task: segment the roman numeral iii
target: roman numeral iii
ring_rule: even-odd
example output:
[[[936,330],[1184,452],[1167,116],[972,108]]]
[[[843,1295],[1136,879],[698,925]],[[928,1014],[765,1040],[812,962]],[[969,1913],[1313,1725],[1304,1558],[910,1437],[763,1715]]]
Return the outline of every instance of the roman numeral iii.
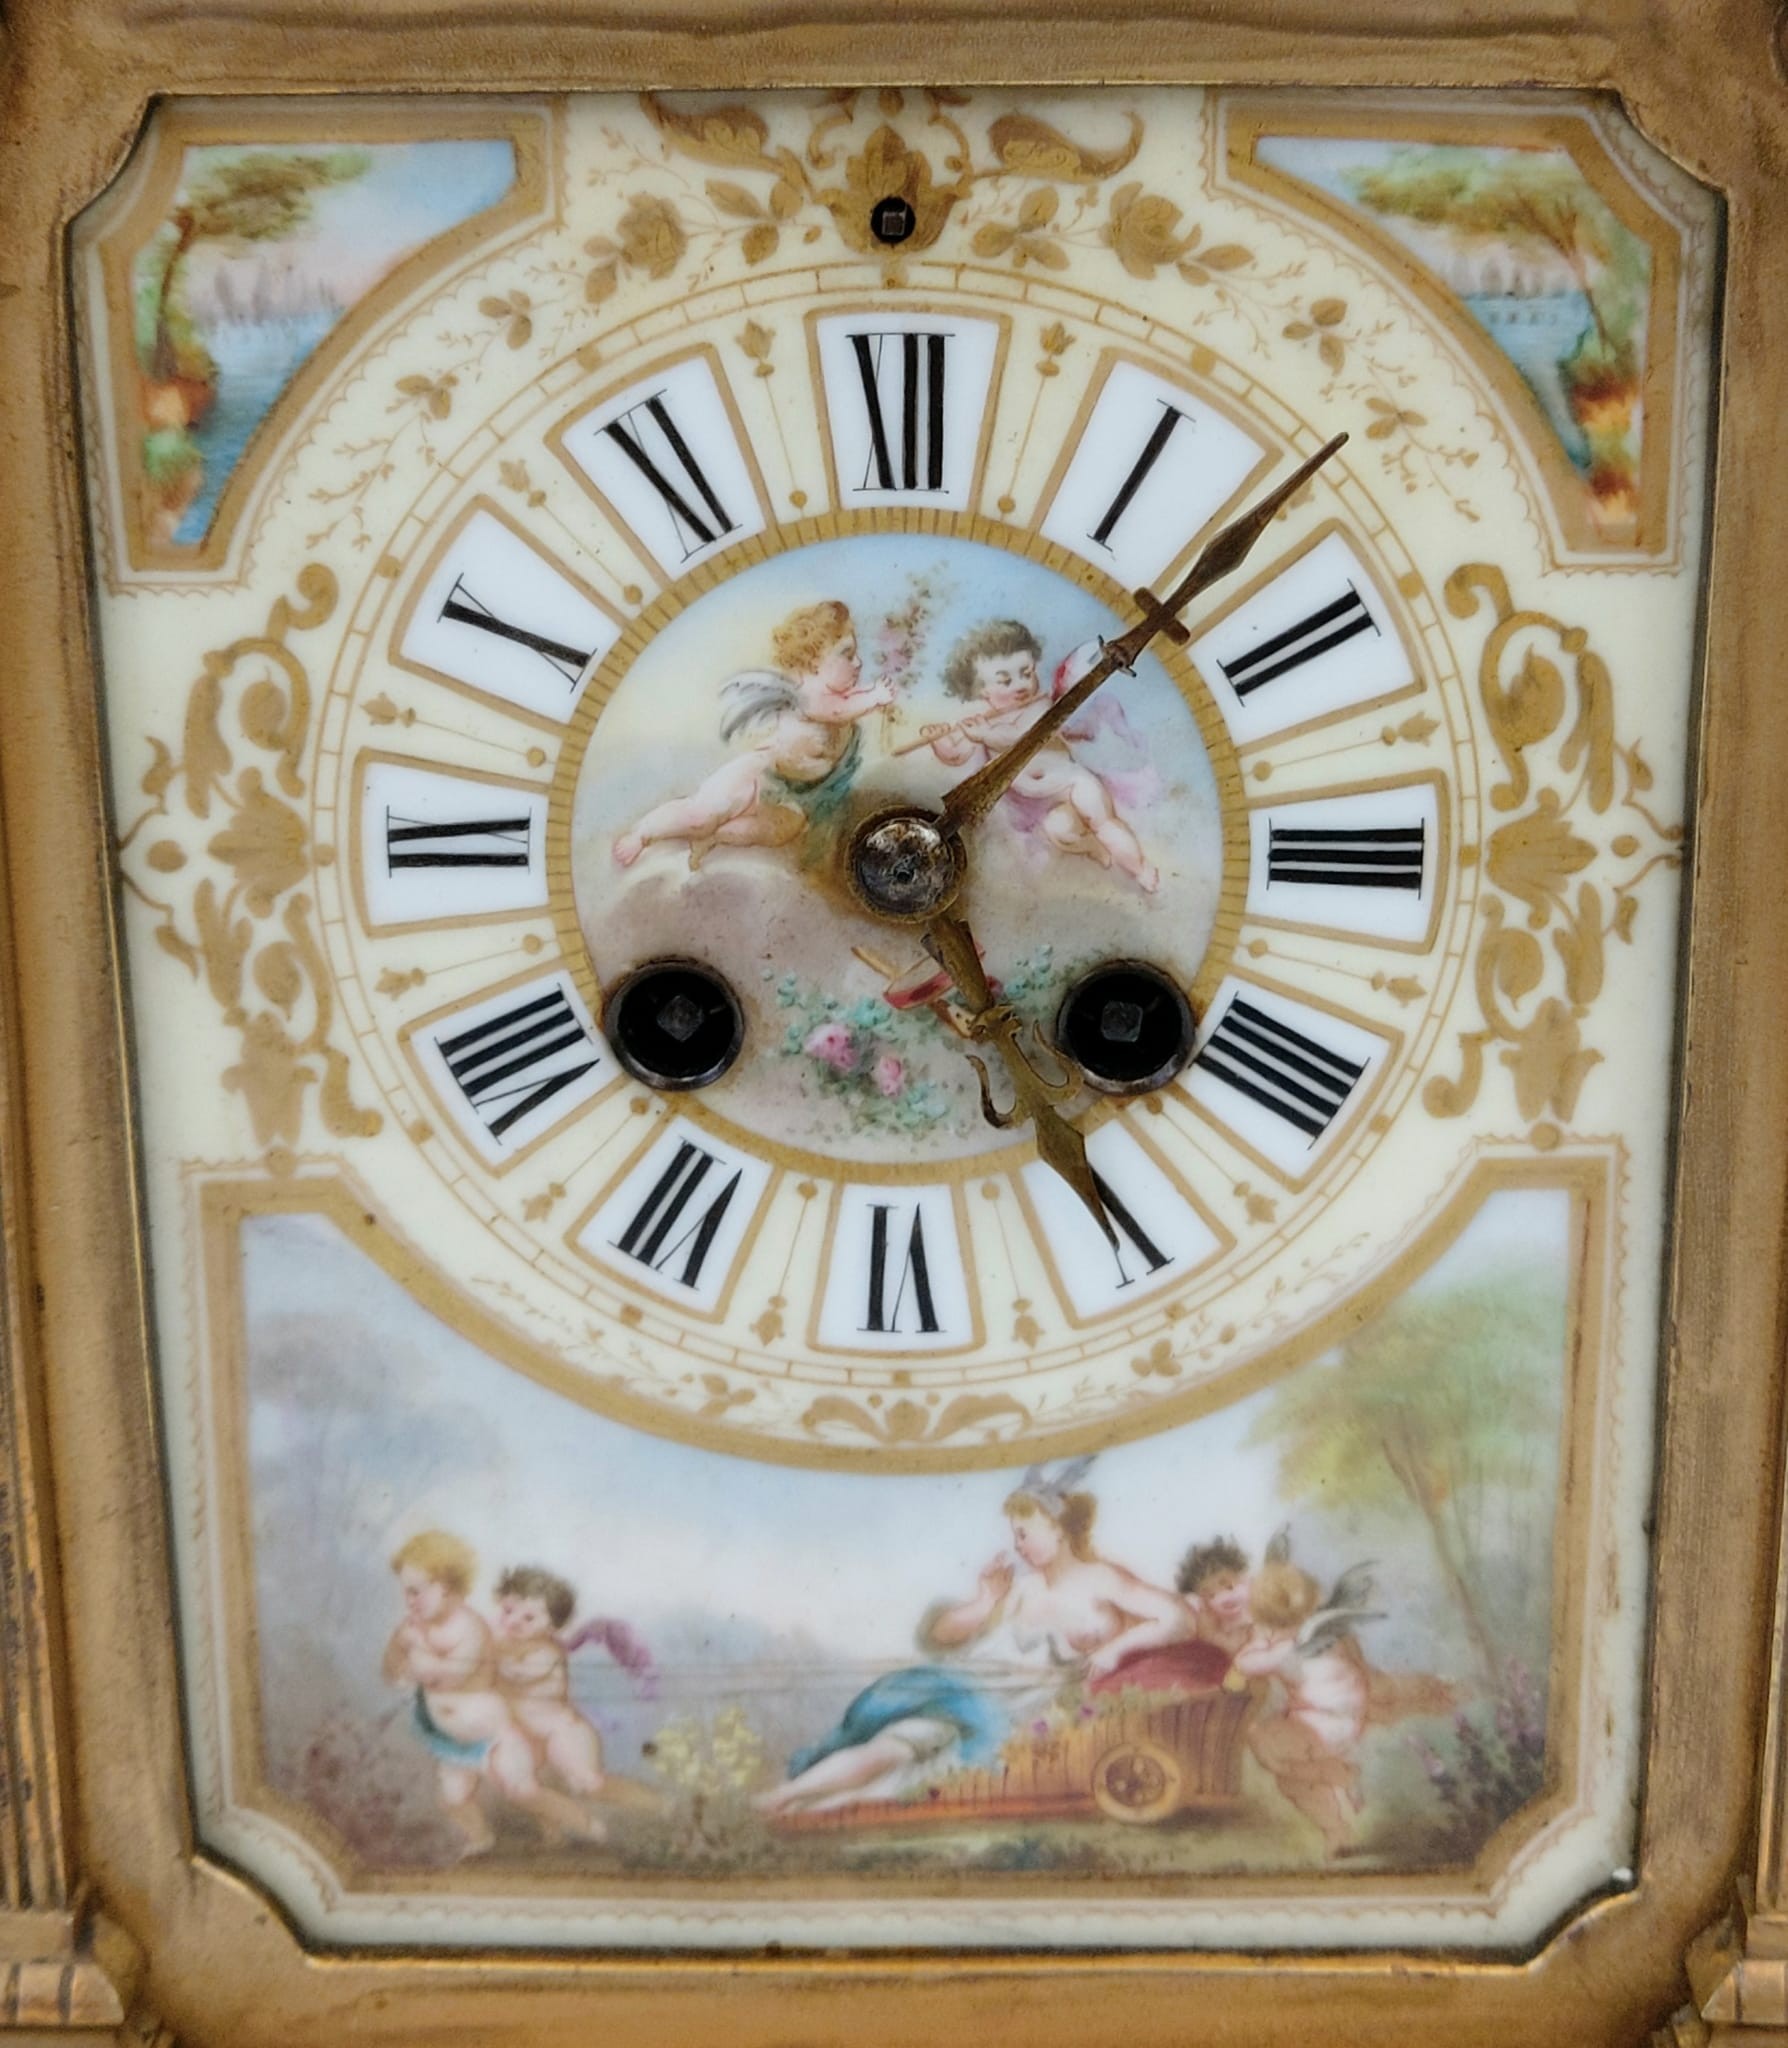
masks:
[[[1273,824],[1269,831],[1268,882],[1276,883],[1421,892],[1424,878],[1427,844],[1426,827],[1306,828]]]

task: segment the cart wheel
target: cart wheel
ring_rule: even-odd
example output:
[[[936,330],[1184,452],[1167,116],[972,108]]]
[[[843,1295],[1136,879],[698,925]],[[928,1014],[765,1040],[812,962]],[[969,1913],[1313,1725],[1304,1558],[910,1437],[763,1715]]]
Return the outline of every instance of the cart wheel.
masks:
[[[1186,1777],[1178,1759],[1164,1746],[1145,1740],[1123,1741],[1101,1755],[1093,1769],[1092,1793],[1099,1810],[1109,1818],[1129,1824],[1149,1824],[1164,1819],[1179,1807]]]

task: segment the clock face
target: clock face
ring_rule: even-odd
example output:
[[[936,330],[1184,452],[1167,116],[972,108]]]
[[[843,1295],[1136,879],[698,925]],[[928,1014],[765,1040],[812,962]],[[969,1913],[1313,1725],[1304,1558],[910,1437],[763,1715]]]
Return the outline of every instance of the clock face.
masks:
[[[1708,202],[1598,105],[893,91],[165,115],[79,234],[99,614],[157,1307],[176,1482],[272,1529],[223,1438],[272,1455],[255,1317],[276,1297],[299,1347],[384,1357],[416,1315],[513,1395],[441,1362],[438,1396],[498,1435],[549,1399],[558,1435],[661,1470],[691,1518],[765,1465],[816,1489],[1025,1470],[1030,1510],[1062,1529],[1065,1459],[1160,1459],[1194,1495],[1212,1458],[1260,1472],[1227,1506],[1257,1553],[1277,1522],[1395,1550],[1469,1680],[1436,1677],[1424,1711],[1508,1699],[1516,1604],[1561,1702],[1607,1707],[1610,1753],[1550,1741],[1579,1833],[1481,1940],[1545,1920],[1590,1860],[1626,1858],[1645,1497],[1707,397]],[[925,809],[1025,736],[1224,529],[1337,433],[1349,436],[1225,577],[1071,715],[961,840],[985,1000],[851,883],[863,822],[891,804]],[[1331,1860],[1353,1842],[1270,1735],[1291,1690],[1267,1593],[1225,1625],[1191,1578],[1151,1623],[1110,1594],[1030,1632],[1085,1660],[1119,1612],[1160,1646],[1205,1631],[1258,1715],[1249,1796],[1284,1802]],[[468,1576],[419,1541],[455,1523],[451,1472],[365,1473],[347,1520],[432,1585]],[[1333,1379],[1360,1330],[1390,1329],[1442,1269],[1477,1295],[1377,1382]],[[1509,1346],[1543,1353],[1532,1442],[1472,1437]],[[1103,1219],[1041,1151],[1013,1060],[1044,1081],[1083,1149]],[[1519,1789],[1414,1864],[1466,1868],[1529,1799]],[[472,1740],[419,1676],[442,1769]],[[1611,1575],[1589,1603],[1533,1590],[1600,1557]],[[270,1598],[249,1563],[198,1634]],[[1107,1769],[1100,1812],[1151,1799],[1134,1767]],[[1007,1621],[1051,1577],[1022,1541]],[[1371,1459],[1394,1535],[1347,1492]],[[265,1872],[287,1815],[231,1850]],[[1541,1338],[1519,1293],[1556,1298]],[[353,1402],[396,1399],[373,1365]]]

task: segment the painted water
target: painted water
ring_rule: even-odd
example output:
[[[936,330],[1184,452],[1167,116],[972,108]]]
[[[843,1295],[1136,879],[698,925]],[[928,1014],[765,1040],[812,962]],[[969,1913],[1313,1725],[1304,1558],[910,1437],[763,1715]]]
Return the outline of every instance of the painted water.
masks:
[[[184,514],[173,538],[180,544],[201,542],[209,528],[220,496],[258,426],[294,376],[341,317],[341,308],[328,305],[300,313],[264,319],[225,320],[203,330],[203,341],[217,367],[217,398],[201,425],[192,430],[192,438],[203,459],[203,487]]]
[[[1588,301],[1579,290],[1546,294],[1478,293],[1462,295],[1462,301],[1532,390],[1574,466],[1585,469],[1589,459],[1587,444],[1569,403],[1562,367],[1593,323]]]

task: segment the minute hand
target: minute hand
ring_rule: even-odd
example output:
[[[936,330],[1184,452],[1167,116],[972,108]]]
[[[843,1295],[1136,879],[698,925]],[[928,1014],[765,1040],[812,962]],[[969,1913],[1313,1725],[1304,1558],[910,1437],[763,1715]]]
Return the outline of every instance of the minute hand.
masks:
[[[1196,596],[1239,567],[1278,512],[1348,440],[1347,433],[1338,434],[1272,492],[1215,534],[1177,585],[1162,599],[1144,590],[1136,594],[1144,613],[1126,633],[1107,644],[1101,658],[1010,747],[951,787],[942,801],[942,824],[956,834],[985,817],[1034,756],[1051,742],[1101,685],[1115,672],[1132,668],[1137,657],[1163,632],[1182,642],[1187,636],[1177,617]]]

